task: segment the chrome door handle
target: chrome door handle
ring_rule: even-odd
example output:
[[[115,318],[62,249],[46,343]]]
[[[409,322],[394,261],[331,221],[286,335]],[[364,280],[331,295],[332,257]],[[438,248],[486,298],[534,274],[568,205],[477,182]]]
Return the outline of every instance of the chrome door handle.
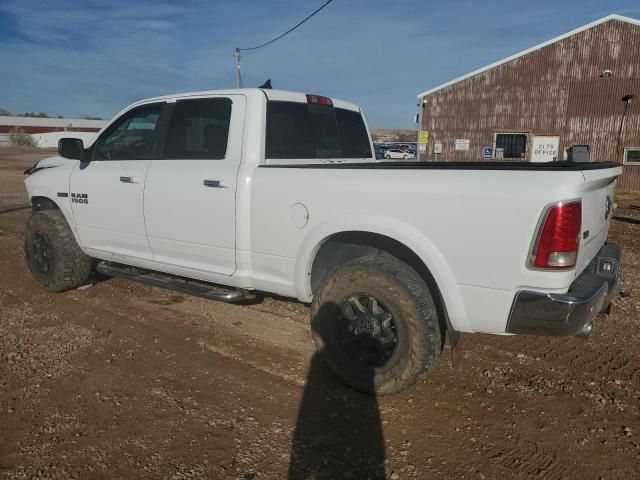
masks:
[[[120,182],[127,183],[137,183],[135,177],[127,176],[120,176]]]
[[[220,188],[227,188],[228,186],[224,180],[217,180],[205,179],[203,183],[205,187]]]

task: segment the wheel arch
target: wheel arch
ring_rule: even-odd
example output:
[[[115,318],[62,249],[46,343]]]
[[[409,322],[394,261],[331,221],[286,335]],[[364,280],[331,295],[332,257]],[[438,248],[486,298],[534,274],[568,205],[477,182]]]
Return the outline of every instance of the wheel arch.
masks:
[[[32,212],[36,212],[46,210],[61,210],[58,204],[54,201],[48,197],[44,196],[32,196],[30,200],[31,200],[31,204]]]
[[[327,226],[316,228],[314,232],[308,235],[301,249],[296,262],[295,285],[298,298],[303,301],[310,301],[316,289],[331,269],[343,262],[362,256],[385,252],[395,256],[410,265],[420,274],[436,297],[440,316],[448,322],[447,326],[459,331],[470,331],[460,292],[452,272],[444,257],[428,238],[412,227],[398,223],[393,219],[378,219],[375,224],[385,226],[381,228],[372,228],[372,223],[358,228],[336,226],[332,229]],[[350,223],[346,218],[341,223],[346,224]]]
[[[42,189],[36,189],[31,192],[30,200],[32,211],[32,213],[45,210],[59,210],[70,228],[78,245],[83,248],[82,244],[78,235],[70,206],[61,204],[54,199],[52,194]]]

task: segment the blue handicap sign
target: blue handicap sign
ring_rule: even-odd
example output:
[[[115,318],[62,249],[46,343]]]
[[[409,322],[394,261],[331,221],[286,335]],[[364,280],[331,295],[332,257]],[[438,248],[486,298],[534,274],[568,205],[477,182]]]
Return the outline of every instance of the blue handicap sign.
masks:
[[[492,151],[493,151],[492,147],[484,147],[484,159],[491,159],[492,157]]]

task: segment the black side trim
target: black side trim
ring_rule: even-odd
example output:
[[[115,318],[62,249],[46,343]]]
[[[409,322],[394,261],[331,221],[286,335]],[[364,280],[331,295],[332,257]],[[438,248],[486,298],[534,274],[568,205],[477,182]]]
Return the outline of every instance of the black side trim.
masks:
[[[22,173],[29,176],[39,171],[46,169],[53,168],[55,168],[59,165],[45,166],[41,167],[37,167],[37,163],[32,167],[26,170]]]
[[[540,171],[580,171],[605,169],[619,167],[620,165],[614,162],[594,162],[584,163],[560,161],[543,163],[517,162],[444,162],[379,162],[345,163],[316,163],[310,164],[260,165],[260,168],[334,169],[354,169],[427,170],[507,170]]]

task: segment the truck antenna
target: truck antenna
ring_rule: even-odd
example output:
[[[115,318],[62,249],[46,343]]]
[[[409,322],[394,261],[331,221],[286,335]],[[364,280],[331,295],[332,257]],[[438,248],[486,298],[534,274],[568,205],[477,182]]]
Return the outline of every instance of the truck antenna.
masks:
[[[236,64],[236,88],[242,88],[242,80],[241,75],[240,60],[241,56],[240,49],[236,47],[234,51],[234,56]]]

